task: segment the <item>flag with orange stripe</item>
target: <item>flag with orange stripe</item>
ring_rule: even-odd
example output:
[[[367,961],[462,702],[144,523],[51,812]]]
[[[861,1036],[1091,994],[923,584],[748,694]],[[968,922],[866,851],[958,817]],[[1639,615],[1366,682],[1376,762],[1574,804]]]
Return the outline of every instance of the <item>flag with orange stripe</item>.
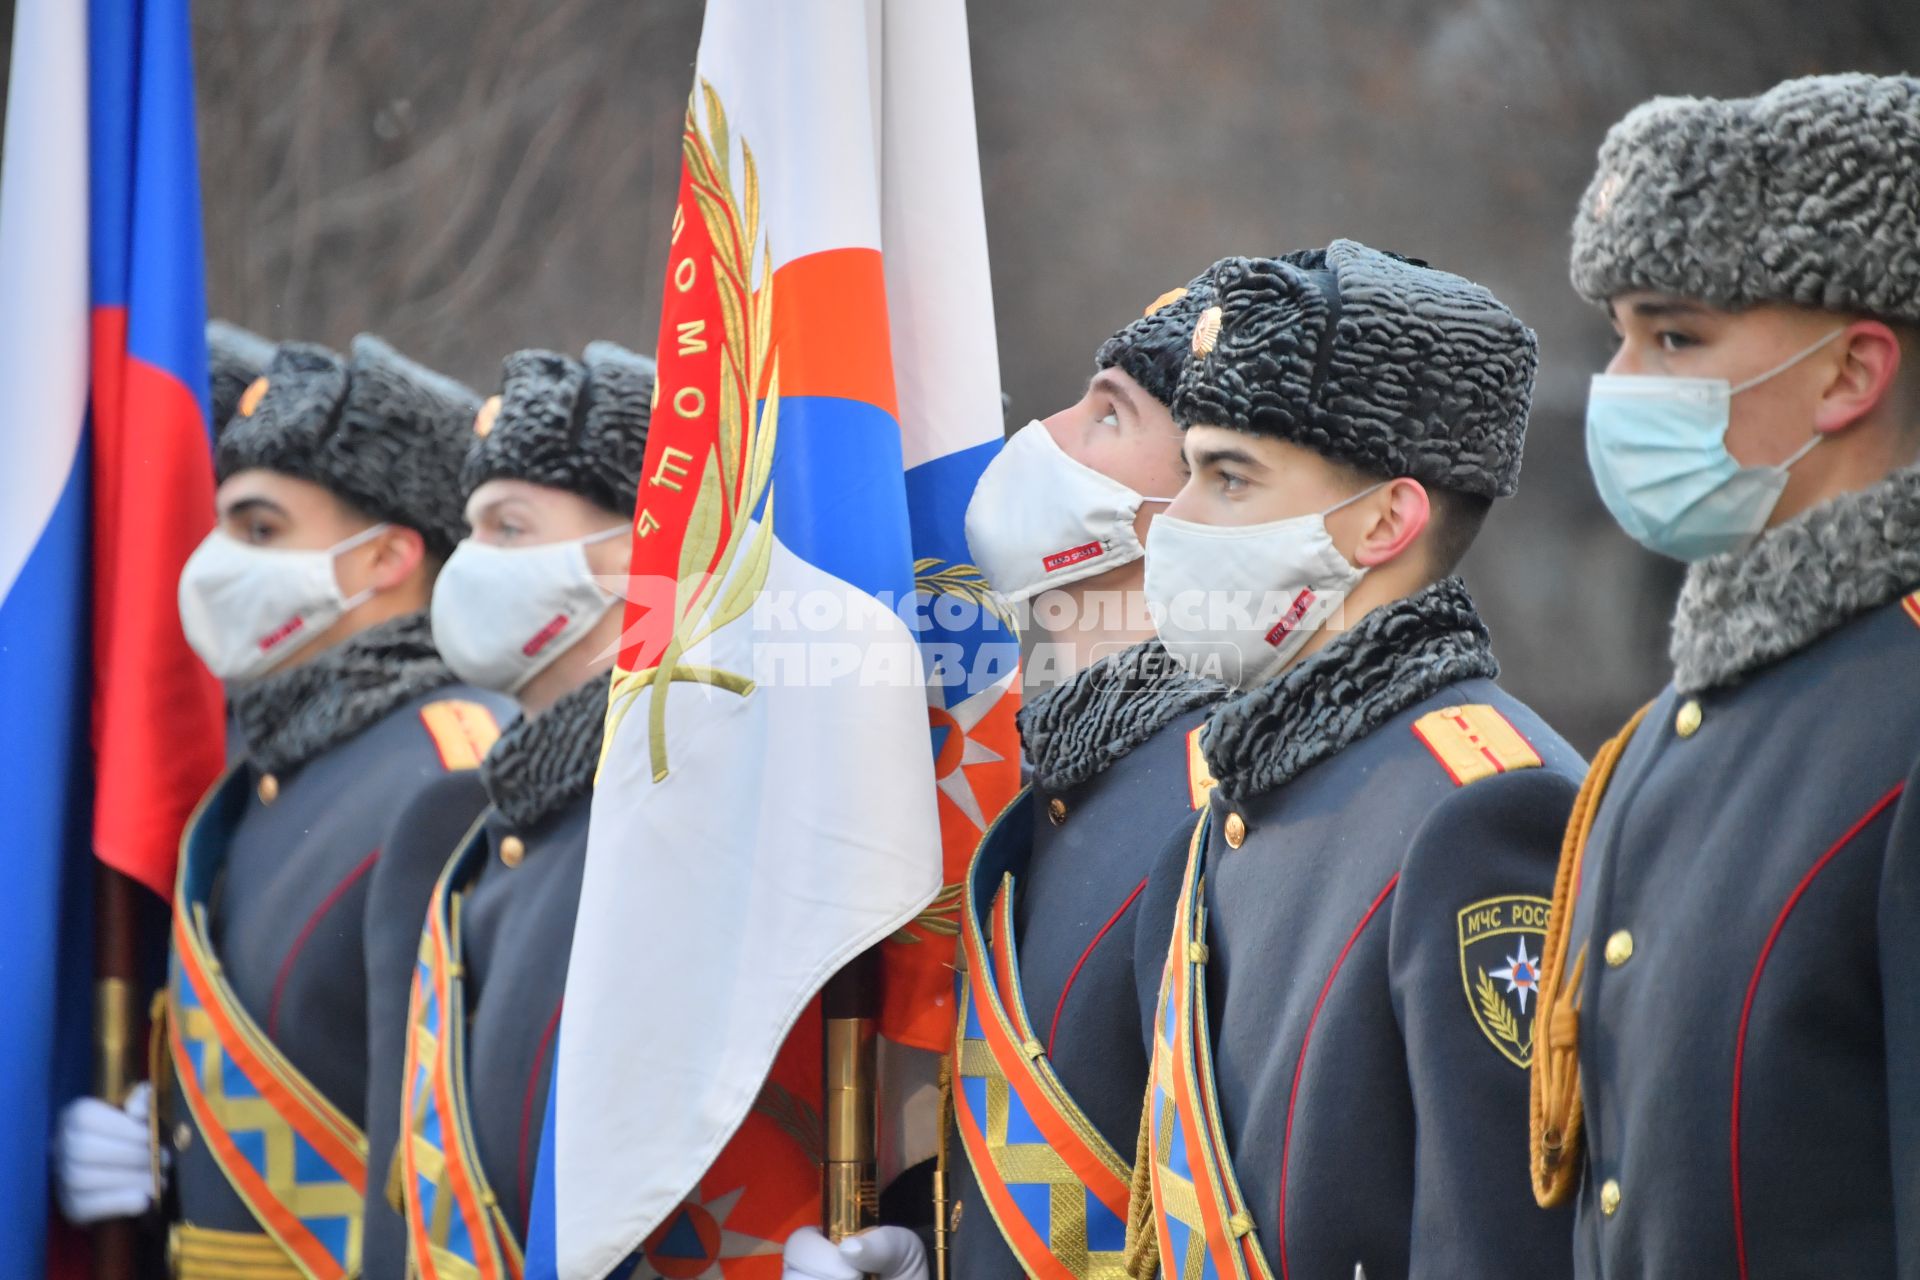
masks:
[[[806,1161],[790,1190],[773,1184],[793,1134],[818,1133],[819,1080],[781,1081],[782,1046],[817,1033],[815,992],[856,954],[883,948],[881,1031],[907,1044],[938,1048],[952,1025],[951,961],[962,870],[982,831],[1018,787],[1014,702],[1018,643],[966,550],[962,519],[977,478],[1000,446],[1002,424],[963,6],[956,0],[885,6],[709,0],[683,134],[683,173],[667,249],[656,397],[635,517],[632,584],[610,705],[528,1243],[528,1275],[598,1280],[639,1248],[662,1274],[778,1275],[779,1259],[756,1244],[817,1218],[818,1183]]]

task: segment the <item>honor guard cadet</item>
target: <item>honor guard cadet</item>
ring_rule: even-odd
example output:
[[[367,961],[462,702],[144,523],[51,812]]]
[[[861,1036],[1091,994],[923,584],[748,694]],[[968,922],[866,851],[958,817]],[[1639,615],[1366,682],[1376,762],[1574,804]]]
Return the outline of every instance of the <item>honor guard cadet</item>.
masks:
[[[968,545],[999,596],[1017,603],[1046,590],[1073,606],[1074,632],[1042,641],[1071,649],[1075,675],[1028,700],[1018,719],[1031,783],[986,832],[968,874],[960,919],[963,972],[951,1060],[950,1204],[935,1206],[948,1232],[949,1273],[960,1278],[1116,1276],[1123,1260],[1128,1183],[1147,1066],[1132,1001],[1133,938],[1153,846],[1141,833],[1170,834],[1191,817],[1200,792],[1188,773],[1186,740],[1224,688],[1186,674],[1154,641],[1141,597],[1143,540],[1157,511],[1179,486],[1179,436],[1168,407],[1204,297],[1198,282],[1167,294],[1100,347],[1093,379],[1079,402],[1016,433],[983,474],[967,511]]]
[[[361,1274],[361,1199],[365,1178],[367,1012],[363,929],[368,881],[393,814],[447,772],[474,768],[493,742],[506,700],[459,682],[433,647],[425,611],[435,566],[451,552],[459,532],[458,473],[477,400],[469,392],[363,335],[346,358],[316,345],[283,343],[218,440],[218,525],[184,567],[179,591],[186,638],[228,688],[246,751],[202,802],[185,833],[174,909],[169,989],[156,1005],[157,1131],[171,1160],[170,1266],[179,1277],[351,1277]]]
[[[1236,690],[1208,717],[1192,768],[1214,778],[1201,820],[1163,853],[1143,898],[1144,917],[1167,927],[1138,935],[1140,985],[1152,1061],[1133,1214],[1142,1247],[1150,1230],[1166,1275],[1345,1277],[1548,1277],[1567,1274],[1567,1220],[1538,1214],[1517,1171],[1552,866],[1583,763],[1549,726],[1498,685],[1488,632],[1455,570],[1494,499],[1515,491],[1536,360],[1535,336],[1486,289],[1414,261],[1338,240],[1325,250],[1218,263],[1174,403],[1191,478],[1147,536],[1146,590],[1168,650],[1196,670],[1216,672]]]
[[[368,950],[373,1031],[369,1089],[368,1276],[495,1280],[519,1275],[575,916],[585,865],[590,804],[622,615],[621,596],[601,584],[624,578],[655,379],[652,363],[609,343],[594,343],[581,362],[551,351],[525,350],[505,359],[501,393],[480,409],[459,484],[470,529],[435,583],[433,634],[448,663],[466,680],[517,699],[524,713],[471,773],[447,777],[421,795],[399,820],[373,881]]]
[[[1533,1177],[1542,1204],[1576,1201],[1576,1276],[1883,1277],[1920,1275],[1920,779],[1920,151],[1920,80],[1852,75],[1793,80],[1750,100],[1655,99],[1610,131],[1574,223],[1573,285],[1611,315],[1621,346],[1590,392],[1586,443],[1598,491],[1625,531],[1651,549],[1688,562],[1671,637],[1672,681],[1596,759],[1561,860],[1547,951],[1533,1098]]]

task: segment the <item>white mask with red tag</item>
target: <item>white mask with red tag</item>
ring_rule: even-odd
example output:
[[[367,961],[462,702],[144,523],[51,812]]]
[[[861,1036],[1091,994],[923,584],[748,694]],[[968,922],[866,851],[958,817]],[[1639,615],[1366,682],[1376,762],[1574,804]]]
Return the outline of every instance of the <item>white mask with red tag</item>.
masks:
[[[389,526],[380,522],[326,549],[292,550],[241,543],[217,528],[206,537],[183,566],[176,596],[185,639],[213,674],[224,680],[240,682],[264,675],[325,632],[344,615],[376,594],[369,588],[347,599],[338,585],[334,565],[339,555],[372,539]]]
[[[579,539],[521,547],[502,547],[468,538],[460,543],[438,575],[432,597],[431,620],[434,643],[449,668],[466,682],[511,695],[518,692],[598,622],[619,598],[599,585],[585,556],[585,546],[630,533],[625,524]]]
[[[1137,560],[1145,553],[1133,526],[1143,503],[1166,503],[1172,499],[1147,497],[1063,452],[1047,427],[1036,419],[1014,434],[983,471],[965,514],[965,534],[974,561],[1002,601],[1015,604],[1045,590],[1089,578]]]
[[[1251,526],[1214,526],[1162,515],[1149,530],[1144,591],[1160,640],[1173,658],[1190,671],[1237,688],[1249,688],[1275,676],[1334,615],[1366,572],[1339,553],[1326,526],[1326,517],[1381,487],[1377,484],[1319,513]]]

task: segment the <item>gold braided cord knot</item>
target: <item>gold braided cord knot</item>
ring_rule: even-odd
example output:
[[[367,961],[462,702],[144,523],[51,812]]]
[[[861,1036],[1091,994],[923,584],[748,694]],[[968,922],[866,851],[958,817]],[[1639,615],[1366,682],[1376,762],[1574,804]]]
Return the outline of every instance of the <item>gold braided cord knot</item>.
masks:
[[[1536,1201],[1547,1209],[1568,1202],[1577,1184],[1583,1119],[1578,1062],[1578,1021],[1586,958],[1584,945],[1568,964],[1572,912],[1581,879],[1585,851],[1607,786],[1630,739],[1649,710],[1644,706],[1597,754],[1574,803],[1561,850],[1550,911],[1539,992],[1541,1016],[1536,1016],[1536,1048],[1530,1078],[1530,1177]]]

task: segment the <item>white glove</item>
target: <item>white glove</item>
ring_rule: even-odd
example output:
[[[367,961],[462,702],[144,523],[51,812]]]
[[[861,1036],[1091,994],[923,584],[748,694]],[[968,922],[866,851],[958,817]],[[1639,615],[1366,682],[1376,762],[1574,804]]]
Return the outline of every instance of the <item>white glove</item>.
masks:
[[[784,1248],[782,1280],[858,1280],[870,1274],[884,1280],[926,1280],[929,1274],[925,1250],[917,1234],[905,1227],[881,1226],[849,1237],[836,1246],[816,1228],[802,1227],[790,1236]]]
[[[60,1113],[53,1149],[57,1196],[63,1216],[74,1225],[87,1225],[109,1219],[138,1217],[156,1200],[149,1129],[150,1086],[142,1081],[131,1092],[123,1109],[93,1097],[77,1098]]]

